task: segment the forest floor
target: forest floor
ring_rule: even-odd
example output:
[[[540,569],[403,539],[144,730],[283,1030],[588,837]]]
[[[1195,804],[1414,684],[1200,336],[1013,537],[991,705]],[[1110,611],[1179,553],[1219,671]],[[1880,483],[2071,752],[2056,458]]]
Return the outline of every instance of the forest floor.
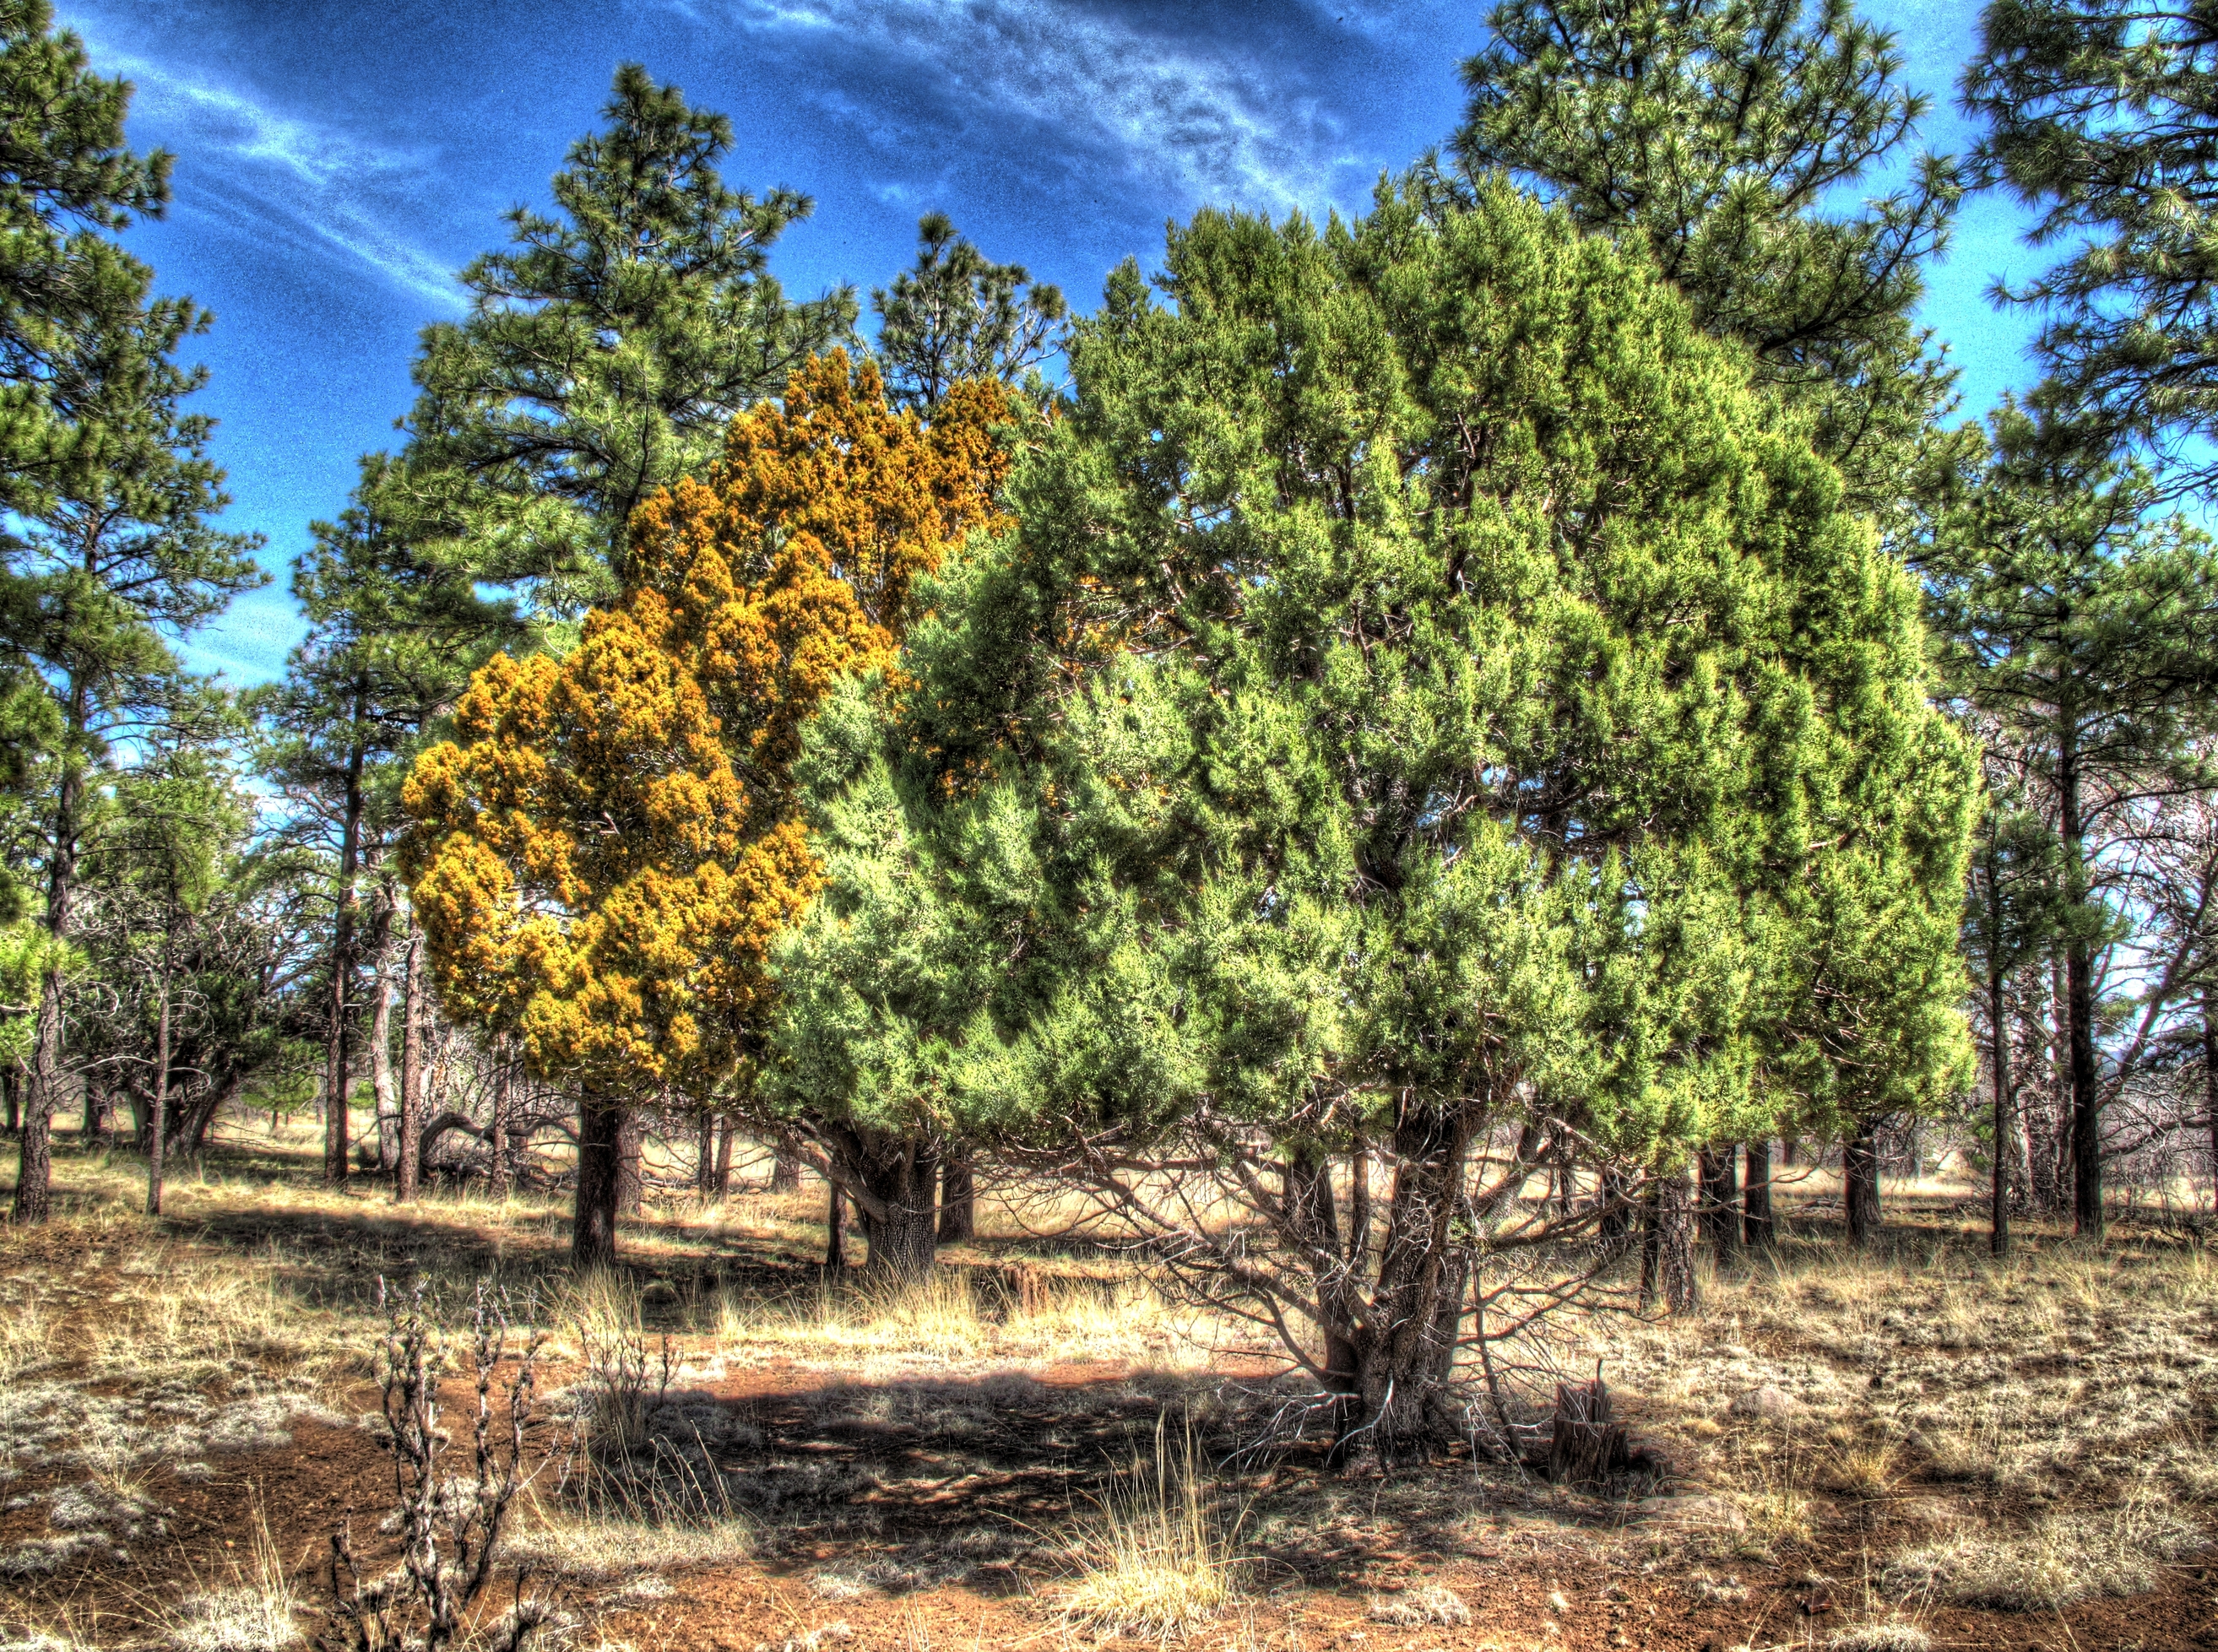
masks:
[[[506,1550],[561,1612],[551,1646],[788,1652],[939,1652],[1182,1643],[1210,1652],[1525,1652],[1527,1648],[2162,1649],[2218,1644],[2218,1557],[2205,1548],[2218,1491],[2218,1262],[2189,1241],[2124,1223],[2099,1254],[2035,1227],[2006,1266],[1988,1262],[1972,1195],[1930,1186],[1892,1200],[1885,1246],[1859,1257],[1816,1215],[1797,1216],[1769,1259],[1710,1273],[1702,1311],[1672,1321],[1599,1316],[1563,1332],[1577,1359],[1601,1361],[1626,1416],[1670,1469],[1591,1494],[1459,1451],[1380,1481],[1329,1473],[1314,1438],[1256,1451],[1306,1389],[1252,1331],[1167,1303],[1109,1252],[1025,1233],[1022,1216],[982,1203],[982,1238],[949,1248],[938,1286],[899,1300],[824,1278],[819,1200],[757,1191],[663,1209],[625,1228],[623,1279],[571,1282],[559,1207],[443,1194],[398,1211],[381,1187],[324,1191],[304,1142],[218,1152],[173,1185],[164,1219],[139,1216],[133,1160],[65,1148],[56,1162],[60,1215],[43,1229],[0,1229],[0,1652],[136,1647],[235,1652],[313,1642],[323,1620],[331,1533],[344,1525],[372,1557],[390,1550],[394,1475],[378,1427],[379,1282],[423,1279],[449,1309],[490,1278],[549,1327],[542,1409],[574,1415],[610,1347],[643,1350],[657,1432],[691,1488],[657,1523],[583,1514],[548,1468],[531,1492]]]

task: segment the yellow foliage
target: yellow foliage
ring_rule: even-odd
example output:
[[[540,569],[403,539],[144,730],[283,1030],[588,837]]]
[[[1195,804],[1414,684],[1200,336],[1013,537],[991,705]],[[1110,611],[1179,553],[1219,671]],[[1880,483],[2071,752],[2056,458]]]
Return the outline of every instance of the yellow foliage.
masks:
[[[632,520],[633,570],[620,606],[588,615],[579,647],[567,659],[498,657],[476,674],[456,709],[455,738],[424,753],[405,789],[405,861],[441,997],[450,1013],[518,1036],[535,1071],[622,1087],[666,1083],[699,1095],[737,1070],[767,1009],[765,961],[776,935],[802,913],[821,877],[791,793],[790,771],[808,721],[840,677],[892,665],[916,581],[970,529],[1000,525],[993,496],[1007,467],[992,428],[1009,417],[1006,391],[989,382],[957,386],[929,424],[887,407],[876,368],[832,353],[795,373],[782,407],[765,405],[734,420],[720,464],[644,502]]]

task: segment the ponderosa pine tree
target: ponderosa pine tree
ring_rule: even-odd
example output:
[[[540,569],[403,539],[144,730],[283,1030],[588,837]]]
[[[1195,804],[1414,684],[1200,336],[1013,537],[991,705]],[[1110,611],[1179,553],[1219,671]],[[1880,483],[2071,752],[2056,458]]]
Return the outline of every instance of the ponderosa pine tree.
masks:
[[[1843,193],[1901,164],[1929,104],[1902,83],[1902,59],[1891,34],[1856,17],[1851,0],[1509,0],[1490,14],[1492,43],[1462,65],[1470,103],[1451,147],[1468,177],[1498,168],[1562,205],[1583,227],[1639,239],[1710,333],[1744,341],[1755,353],[1757,380],[1807,412],[1818,450],[1842,468],[1849,503],[1892,527],[1903,509],[1906,469],[1932,418],[1948,405],[1952,378],[1912,317],[1924,289],[1922,263],[1942,247],[1960,190],[1950,166],[1927,157],[1887,194],[1844,207]]]
[[[948,216],[934,212],[919,220],[920,251],[914,268],[896,276],[889,289],[872,289],[872,306],[881,322],[877,350],[890,400],[929,414],[953,385],[967,378],[1022,383],[1057,350],[1067,308],[1058,288],[1032,282],[1024,265],[993,263],[957,231]]]
[[[404,863],[447,1013],[516,1039],[532,1072],[580,1092],[579,1167],[573,1250],[587,1264],[614,1256],[618,1131],[628,1110],[660,1090],[704,1102],[722,1086],[747,1084],[772,1000],[766,970],[770,946],[808,905],[820,877],[790,778],[805,724],[841,678],[887,664],[910,616],[913,586],[969,529],[994,520],[993,489],[1005,465],[994,428],[1009,414],[999,386],[958,386],[930,423],[887,408],[876,369],[833,352],[796,372],[784,399],[733,420],[717,465],[648,500],[634,517],[631,582],[622,606],[588,614],[579,647],[564,657],[497,658],[476,674],[455,716],[455,739],[424,753],[403,793],[412,822]]]
[[[2097,1050],[2100,957],[2119,937],[2116,914],[2104,901],[2121,869],[2107,847],[2150,799],[2205,789],[2210,779],[2192,741],[2210,728],[2218,684],[2218,550],[2183,517],[2153,518],[2157,487],[2143,470],[2114,462],[2088,466],[2088,442],[2010,402],[1992,420],[1990,440],[1969,451],[1939,510],[1924,574],[1942,635],[1949,689],[1998,725],[2004,741],[2021,752],[2059,844],[2064,912],[2058,923],[2065,968],[2064,1037],[2070,1095],[2074,1222],[2081,1234],[2099,1240],[2103,1233],[2102,1113],[2122,1074],[2105,1072]]]
[[[26,517],[30,531],[6,544],[9,607],[22,633],[8,640],[34,668],[60,723],[40,857],[46,931],[56,945],[41,992],[15,1207],[16,1221],[40,1222],[49,1213],[50,1123],[66,1077],[67,990],[62,944],[71,937],[80,858],[102,802],[102,771],[118,739],[154,729],[193,690],[167,645],[220,614],[234,595],[266,581],[252,556],[260,536],[218,532],[209,523],[229,500],[204,449],[213,423],[180,407],[203,377],[171,359],[183,339],[206,327],[209,318],[187,300],[146,300],[152,273],[138,266],[141,307],[126,321],[73,343],[71,371],[80,377],[84,421],[102,433],[96,449],[80,453]]]
[[[127,326],[145,301],[146,269],[111,238],[134,218],[158,216],[167,201],[170,157],[158,151],[141,156],[127,146],[123,127],[132,90],[127,82],[93,76],[81,40],[72,31],[56,31],[47,0],[0,0],[0,507],[20,510],[52,493],[71,467],[96,463],[106,391],[79,359],[87,341]]]
[[[700,473],[720,452],[724,424],[744,407],[779,391],[801,362],[850,335],[857,305],[846,288],[804,303],[790,303],[766,268],[768,251],[784,230],[811,212],[809,198],[781,188],[760,198],[727,187],[716,168],[733,143],[728,118],[689,107],[676,86],[657,86],[637,64],[618,68],[603,130],[579,141],[552,184],[559,217],[518,207],[509,214],[514,248],[479,257],[461,274],[473,303],[467,320],[427,327],[413,374],[421,393],[407,421],[404,461],[381,476],[373,505],[428,557],[448,554],[489,582],[523,588],[543,611],[566,618],[616,596],[627,575],[629,523],[639,504],[681,477]]]
[[[1171,237],[1160,305],[1129,264],[1072,339],[1073,406],[1009,485],[1020,529],[944,575],[901,663],[917,686],[889,721],[851,689],[818,718],[807,760],[829,885],[781,957],[783,1085],[930,1098],[967,1126],[1032,1144],[1174,1265],[1285,1332],[1290,1351],[1336,1396],[1343,1451],[1391,1458],[1454,1432],[1449,1383],[1471,1273],[1554,1117],[1622,1163],[1680,1173],[1694,1145],[1759,1129],[1826,1067],[1838,1092],[1882,1083],[1916,1102],[1956,1087],[1966,1067],[1955,931],[1973,784],[1968,752],[1929,706],[1917,586],[1843,504],[1838,475],[1749,391],[1747,357],[1706,338],[1639,249],[1617,247],[1491,180],[1446,216],[1388,192],[1364,222],[1325,231],[1206,213]],[[1223,1196],[1254,1218],[1229,1228],[1203,1217]],[[1211,1177],[1184,1201],[1152,1178]],[[1374,1204],[1366,1166],[1391,1180]]]
[[[1979,182],[2004,187],[2037,212],[2033,244],[2072,248],[2046,273],[2020,288],[1998,288],[1999,298],[2046,312],[2035,346],[2052,377],[2047,393],[2102,446],[2116,434],[2153,441],[2172,462],[2165,480],[2181,489],[2205,489],[2218,474],[2208,442],[2218,431],[2218,28],[2200,0],[1992,0],[1981,14],[1982,49],[1963,75],[1962,103],[1989,127],[1973,159]]]

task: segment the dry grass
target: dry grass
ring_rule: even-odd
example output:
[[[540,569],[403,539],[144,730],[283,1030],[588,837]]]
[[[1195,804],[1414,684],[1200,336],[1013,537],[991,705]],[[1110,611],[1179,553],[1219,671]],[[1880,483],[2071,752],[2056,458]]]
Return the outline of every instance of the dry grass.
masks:
[[[1152,1464],[1136,1457],[1127,1476],[1102,1501],[1098,1517],[1082,1525],[1075,1550],[1080,1576],[1061,1593],[1061,1608],[1065,1625],[1085,1627],[1101,1639],[1121,1635],[1163,1642],[1186,1637],[1215,1618],[1236,1599],[1237,1575],[1233,1530],[1217,1519],[1199,1472],[1191,1437],[1175,1451],[1159,1423]]]
[[[544,1523],[518,1530],[504,1542],[504,1557],[579,1583],[604,1583],[629,1580],[678,1569],[709,1568],[735,1564],[752,1555],[755,1540],[752,1530],[743,1520],[729,1519],[701,1525],[655,1525],[631,1519],[549,1518]]]
[[[279,1652],[304,1638],[297,1621],[302,1603],[278,1550],[263,1511],[257,1506],[249,1563],[243,1567],[234,1563],[229,1583],[189,1591],[175,1609],[164,1615],[163,1643],[173,1652]]]
[[[2113,1510],[2051,1513],[2024,1531],[1967,1531],[1899,1556],[1881,1574],[1880,1587],[1898,1596],[1960,1606],[2020,1610],[2053,1609],[2103,1596],[2131,1596],[2157,1587],[2163,1564],[2202,1546],[2203,1538],[2195,1524],[2160,1504],[2135,1500]]]
[[[1471,1611],[1460,1597],[1445,1587],[1434,1585],[1401,1594],[1372,1598],[1367,1605],[1372,1619],[1402,1628],[1468,1626],[1471,1619]]]
[[[970,1270],[945,1265],[923,1284],[901,1290],[865,1283],[782,1302],[759,1303],[726,1292],[718,1302],[715,1338],[718,1352],[728,1358],[784,1357],[806,1366],[852,1372],[867,1380],[923,1370],[1076,1361],[1144,1362],[1158,1369],[1205,1370],[1233,1336],[1219,1321],[1170,1304],[1138,1278],[1044,1277],[1030,1301],[1018,1300],[990,1277],[982,1284]]]
[[[1852,1625],[1834,1633],[1825,1643],[1826,1652],[1930,1652],[1934,1644],[1931,1636],[1918,1625],[1900,1619],[1882,1619]]]

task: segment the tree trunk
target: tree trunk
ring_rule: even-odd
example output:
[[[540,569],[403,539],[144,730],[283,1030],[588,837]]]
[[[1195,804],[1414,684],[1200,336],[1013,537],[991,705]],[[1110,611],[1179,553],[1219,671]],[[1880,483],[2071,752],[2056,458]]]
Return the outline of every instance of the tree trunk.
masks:
[[[1660,1300],[1672,1314],[1692,1312],[1699,1304],[1700,1292],[1694,1265],[1694,1191],[1686,1168],[1657,1174],[1652,1180],[1647,1204],[1639,1301],[1645,1312]]]
[[[1737,1144],[1725,1143],[1704,1149],[1700,1155],[1701,1189],[1701,1224],[1704,1236],[1719,1260],[1737,1255],[1740,1247],[1742,1219],[1740,1209]]]
[[[62,1098],[66,1005],[64,946],[71,933],[75,879],[83,823],[84,777],[79,758],[90,714],[90,690],[81,675],[72,674],[69,685],[66,720],[67,738],[57,798],[48,876],[46,930],[54,945],[53,960],[42,980],[35,1025],[29,1092],[19,1133],[19,1162],[12,1219],[18,1223],[44,1222],[51,1215],[52,1123]]]
[[[399,1203],[411,1203],[418,1196],[424,1106],[425,992],[424,974],[424,938],[420,925],[412,925],[406,955],[399,1149],[395,1169],[394,1199]]]
[[[613,1098],[589,1091],[580,1096],[573,1249],[573,1266],[579,1269],[613,1266],[616,1255],[620,1137],[626,1110]]]
[[[801,1160],[790,1148],[781,1145],[775,1148],[769,1191],[776,1195],[789,1195],[797,1193],[800,1189]]]
[[[515,1063],[507,1037],[495,1038],[491,1054],[494,1063],[492,1114],[488,1142],[490,1195],[495,1201],[505,1201],[510,1194],[511,1179],[511,1127],[515,1083]],[[623,1210],[619,1185],[619,1210]]]
[[[367,754],[365,743],[358,738],[350,745],[344,783],[334,926],[331,956],[331,979],[326,1030],[325,1180],[331,1185],[344,1186],[350,1174],[348,1104],[352,1069],[351,1025],[356,944],[356,879],[359,868],[361,827],[365,802],[362,777]],[[367,705],[367,680],[358,677],[353,688],[354,727],[362,728]]]
[[[975,1234],[975,1173],[971,1154],[966,1149],[951,1154],[943,1164],[938,1239],[942,1243],[959,1242],[970,1240]]]
[[[2212,1138],[2214,1210],[2218,1210],[2218,987],[2205,987],[2201,997],[2204,1102]]]
[[[1873,1123],[1860,1121],[1854,1134],[1843,1143],[1843,1194],[1849,1243],[1860,1248],[1874,1241],[1882,1222],[1879,1180],[1879,1167]]]
[[[639,1108],[626,1107],[619,1133],[617,1203],[620,1215],[635,1219],[643,1213],[643,1166],[644,1118]]]
[[[1992,1158],[1990,1253],[1997,1258],[2007,1257],[2010,1247],[2009,1200],[2010,1144],[2016,1131],[2012,1117],[2009,1026],[2004,972],[1993,968],[1989,976],[1990,1006]]]
[[[398,1115],[391,1052],[391,1018],[390,1014],[393,923],[397,897],[388,885],[381,890],[373,913],[371,950],[375,963],[370,1045],[371,1068],[380,1173],[393,1173],[398,1161]]]
[[[146,1213],[152,1217],[161,1214],[168,1114],[169,1072],[170,1055],[170,939],[165,925],[156,1049],[153,1092],[147,1135],[148,1170]]]
[[[729,1196],[735,1136],[734,1120],[728,1115],[720,1120],[717,1134],[716,1159],[713,1191],[716,1197],[722,1199]]]
[[[858,1214],[867,1247],[864,1271],[876,1279],[909,1283],[929,1278],[936,1262],[939,1160],[932,1143],[921,1138],[891,1138],[880,1142],[855,1166],[870,1201],[858,1200]]]
[[[2064,948],[2074,1225],[2077,1234],[2099,1244],[2104,1234],[2099,1092],[2094,1047],[2094,948],[2083,927],[2066,933]],[[2074,906],[2085,906],[2088,899],[2076,724],[2065,722],[2058,753],[2059,833],[2065,851],[2068,893]]]
[[[712,1194],[715,1182],[715,1155],[716,1132],[716,1119],[712,1111],[704,1107],[698,1115],[697,1134],[696,1191],[705,1200]]]
[[[1351,1326],[1355,1370],[1354,1404],[1343,1409],[1348,1423],[1329,1460],[1351,1471],[1380,1471],[1410,1457],[1427,1455],[1452,1432],[1443,1404],[1468,1275],[1468,1241],[1459,1234],[1458,1218],[1469,1216],[1463,1184],[1470,1146],[1470,1123],[1461,1109],[1407,1102],[1393,1129],[1392,1148],[1396,1166],[1368,1310],[1360,1325]],[[1350,1241],[1349,1255],[1360,1257],[1368,1250]]]
[[[828,1187],[826,1268],[831,1271],[843,1271],[846,1266],[843,1194],[838,1182],[830,1182]]]
[[[0,1100],[4,1100],[6,1133],[12,1136],[19,1131],[22,1121],[19,1067],[12,1061],[4,1072],[0,1072]]]
[[[1625,1241],[1633,1231],[1633,1212],[1628,1199],[1623,1174],[1615,1169],[1606,1169],[1599,1176],[1597,1196],[1602,1208],[1597,1227],[1598,1237],[1605,1242],[1613,1245]]]
[[[1775,1241],[1770,1180],[1770,1141],[1758,1140],[1746,1143],[1746,1164],[1744,1176],[1743,1233],[1744,1243],[1750,1248],[1767,1248]]]

